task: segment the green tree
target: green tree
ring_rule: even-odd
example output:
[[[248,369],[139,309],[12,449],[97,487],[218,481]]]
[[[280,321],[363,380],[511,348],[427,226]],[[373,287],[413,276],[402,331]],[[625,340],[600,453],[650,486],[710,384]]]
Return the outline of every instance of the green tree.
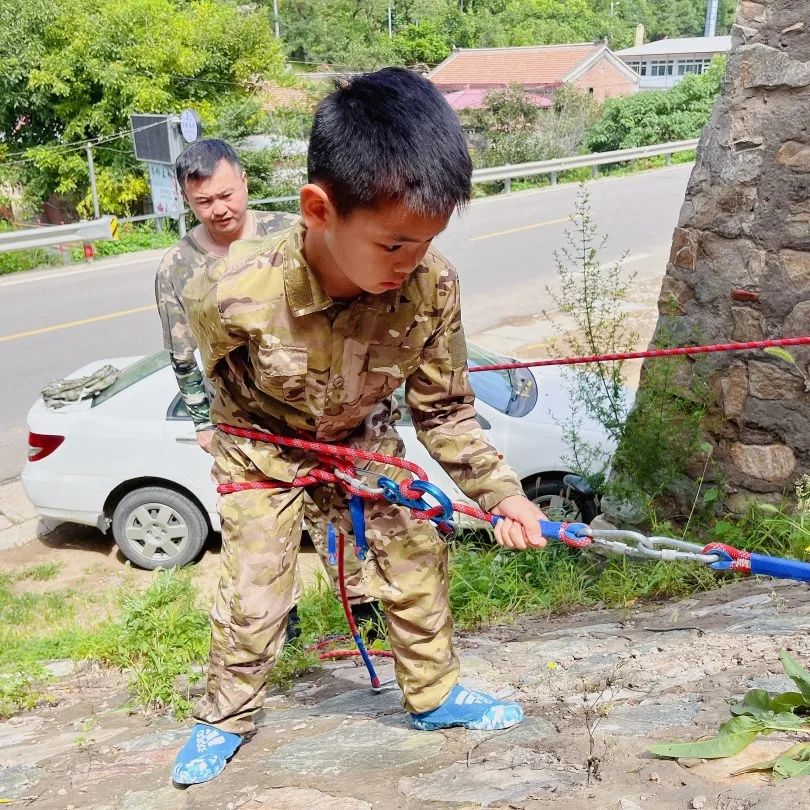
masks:
[[[0,61],[4,65],[0,99],[0,141],[8,155],[0,171],[25,185],[34,201],[42,201],[53,193],[63,195],[86,213],[89,204],[88,173],[82,141],[110,137],[95,150],[99,190],[105,212],[130,212],[147,191],[141,168],[134,159],[130,139],[112,137],[127,130],[132,112],[177,112],[190,105],[199,111],[208,129],[221,122],[223,109],[239,116],[264,76],[284,80],[283,56],[266,14],[242,10],[235,1],[195,0],[97,0],[93,5],[80,0],[17,0],[3,0]],[[10,35],[4,24],[12,24]]]
[[[591,151],[607,151],[697,137],[709,118],[715,100],[719,92],[726,60],[718,56],[704,75],[688,74],[670,90],[657,92],[643,92],[628,96],[608,100],[604,106],[602,117],[591,129],[586,138],[586,146]]]

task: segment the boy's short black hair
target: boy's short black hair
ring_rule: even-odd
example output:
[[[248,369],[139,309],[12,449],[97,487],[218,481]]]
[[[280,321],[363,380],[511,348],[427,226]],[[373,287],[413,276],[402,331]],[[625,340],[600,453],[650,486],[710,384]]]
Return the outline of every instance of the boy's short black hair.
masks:
[[[308,180],[323,185],[339,215],[345,217],[355,210],[393,201],[401,203],[416,213],[429,216],[443,216],[470,200],[472,165],[458,117],[435,86],[428,80],[404,68],[386,68],[338,82],[334,91],[320,102],[316,110],[308,149]]]
[[[243,168],[240,160],[233,148],[223,140],[215,139],[205,139],[193,143],[179,155],[175,164],[176,176],[181,189],[185,190],[187,181],[196,181],[206,179],[212,176],[221,160],[226,160],[241,172]]]

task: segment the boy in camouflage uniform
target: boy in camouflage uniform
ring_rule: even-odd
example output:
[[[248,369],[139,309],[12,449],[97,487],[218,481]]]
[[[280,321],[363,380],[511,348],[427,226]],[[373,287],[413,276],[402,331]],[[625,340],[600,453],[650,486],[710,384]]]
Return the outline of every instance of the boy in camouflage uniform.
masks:
[[[200,447],[209,453],[214,430],[210,418],[210,404],[203,377],[195,357],[197,346],[183,303],[183,289],[197,275],[206,272],[227,255],[232,244],[241,239],[262,239],[292,226],[299,217],[285,212],[265,212],[249,210],[247,180],[240,160],[232,148],[223,140],[207,139],[191,144],[176,161],[176,175],[184,197],[200,223],[165,254],[158,268],[155,280],[156,302],[162,325],[164,347],[168,352],[182,399],[194,423]],[[353,613],[359,625],[375,617],[373,607],[362,591],[359,566],[352,555],[346,555],[347,583]],[[310,531],[319,554],[326,560],[325,538],[314,525]],[[289,637],[297,636],[298,616],[294,605],[289,615],[288,632]],[[306,513],[313,509],[311,502],[307,498]]]
[[[458,277],[450,264],[429,245],[456,209],[470,200],[472,167],[457,118],[433,84],[406,70],[391,68],[353,78],[322,101],[316,112],[309,145],[308,182],[300,191],[301,220],[294,228],[259,243],[237,242],[226,260],[191,280],[182,295],[214,393],[211,412],[214,423],[258,429],[402,456],[403,446],[394,426],[400,414],[391,395],[402,382],[419,439],[467,495],[504,518],[495,528],[496,541],[509,548],[539,548],[545,544],[539,533],[540,510],[525,498],[518,478],[487,442],[476,420],[461,322]],[[303,498],[300,488],[243,490],[221,497],[223,531],[222,572],[215,606],[206,693],[194,713],[198,722],[176,760],[172,778],[183,785],[215,777],[254,727],[253,716],[263,705],[266,677],[283,643],[283,621],[290,604]],[[367,592],[383,602],[403,703],[416,728],[504,729],[522,720],[521,707],[460,686],[448,598],[447,546],[430,523],[412,518],[408,510],[379,500],[366,507],[367,540],[371,553],[363,572]],[[315,466],[312,455],[217,432],[213,439],[214,477],[220,483],[261,481],[290,482]],[[316,486],[310,493],[324,520],[351,534],[345,496],[330,486]],[[390,475],[390,468],[369,467]]]

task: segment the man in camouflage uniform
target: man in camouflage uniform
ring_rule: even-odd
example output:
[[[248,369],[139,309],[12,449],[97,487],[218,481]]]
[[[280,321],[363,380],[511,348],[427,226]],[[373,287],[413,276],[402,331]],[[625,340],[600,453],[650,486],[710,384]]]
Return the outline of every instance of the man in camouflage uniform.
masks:
[[[185,198],[200,223],[173,246],[162,259],[155,278],[155,293],[162,326],[164,346],[168,352],[182,399],[194,423],[199,446],[209,453],[214,430],[210,418],[210,404],[203,377],[195,357],[197,346],[185,309],[182,292],[192,279],[207,271],[228,254],[232,244],[241,239],[261,239],[290,227],[298,218],[290,213],[253,211],[248,209],[247,179],[240,160],[232,148],[222,140],[208,139],[191,144],[176,161],[177,179]],[[346,556],[348,590],[356,620],[361,624],[373,618],[374,611],[360,584],[360,569],[352,554]],[[314,525],[309,531],[321,556],[326,559],[325,535]],[[297,635],[298,616],[293,606],[288,627],[289,636]],[[313,507],[308,500],[306,507],[307,514]],[[327,569],[334,577],[333,568],[327,565]]]
[[[156,273],[155,290],[158,309],[162,324],[164,347],[168,351],[182,399],[194,423],[200,446],[209,453],[213,429],[209,415],[210,405],[203,378],[194,355],[197,345],[187,319],[182,299],[183,289],[192,277],[227,255],[231,244],[240,239],[261,238],[290,227],[298,218],[289,213],[252,211],[247,208],[248,196],[246,176],[238,156],[228,144],[221,140],[209,139],[196,142],[187,148],[177,160],[176,173],[180,187],[199,224],[173,246],[164,256]]]
[[[447,224],[454,209],[469,200],[471,165],[458,120],[432,83],[400,68],[355,77],[321,102],[316,113],[309,147],[308,182],[300,191],[302,219],[293,229],[260,242],[237,242],[225,260],[197,276],[184,288],[183,298],[213,390],[212,421],[402,456],[403,446],[394,426],[399,416],[392,394],[402,382],[418,437],[469,498],[502,516],[494,535],[501,545],[523,549],[544,546],[537,522],[545,516],[524,497],[519,479],[487,442],[477,422],[468,375],[457,274],[429,243]],[[253,715],[262,707],[266,678],[283,643],[283,620],[290,605],[304,496],[298,487],[242,490],[223,496],[220,507],[223,527],[222,573],[215,605],[206,693],[194,713],[198,722],[176,760],[172,778],[185,785],[215,777],[254,727]],[[407,509],[379,500],[365,508],[369,557],[363,571],[365,589],[383,603],[402,701],[416,728],[503,729],[522,720],[521,707],[457,685],[459,665],[452,643],[447,547],[430,522],[413,519]],[[316,465],[312,454],[216,432],[213,442],[214,478],[221,484],[260,481],[290,482]],[[352,532],[344,495],[330,486],[316,486],[310,494],[322,517],[348,536]],[[368,469],[397,477],[390,468],[371,464]]]

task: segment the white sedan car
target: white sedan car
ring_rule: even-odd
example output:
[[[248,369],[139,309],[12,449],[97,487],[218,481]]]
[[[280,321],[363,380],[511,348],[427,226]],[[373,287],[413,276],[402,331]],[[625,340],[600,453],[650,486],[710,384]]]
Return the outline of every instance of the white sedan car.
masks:
[[[41,517],[95,526],[104,532],[110,530],[125,557],[143,568],[169,567],[189,562],[199,556],[211,531],[218,532],[217,494],[210,476],[211,458],[196,443],[194,427],[180,398],[166,352],[144,357],[99,360],[76,371],[70,377],[86,376],[107,363],[122,370],[116,382],[99,395],[52,410],[40,398],[29,411],[29,457],[22,474],[23,486]],[[571,406],[559,368],[542,368],[533,373],[527,370],[472,373],[480,422],[491,442],[518,473],[527,495],[555,517],[588,521],[596,514],[593,499],[564,485],[566,448],[561,425]],[[455,500],[465,498],[418,441],[405,407],[399,429],[404,439],[407,457],[424,468],[432,480]],[[609,442],[602,428],[587,423],[580,432],[583,439],[609,450]],[[469,346],[471,366],[503,362],[503,358]]]

